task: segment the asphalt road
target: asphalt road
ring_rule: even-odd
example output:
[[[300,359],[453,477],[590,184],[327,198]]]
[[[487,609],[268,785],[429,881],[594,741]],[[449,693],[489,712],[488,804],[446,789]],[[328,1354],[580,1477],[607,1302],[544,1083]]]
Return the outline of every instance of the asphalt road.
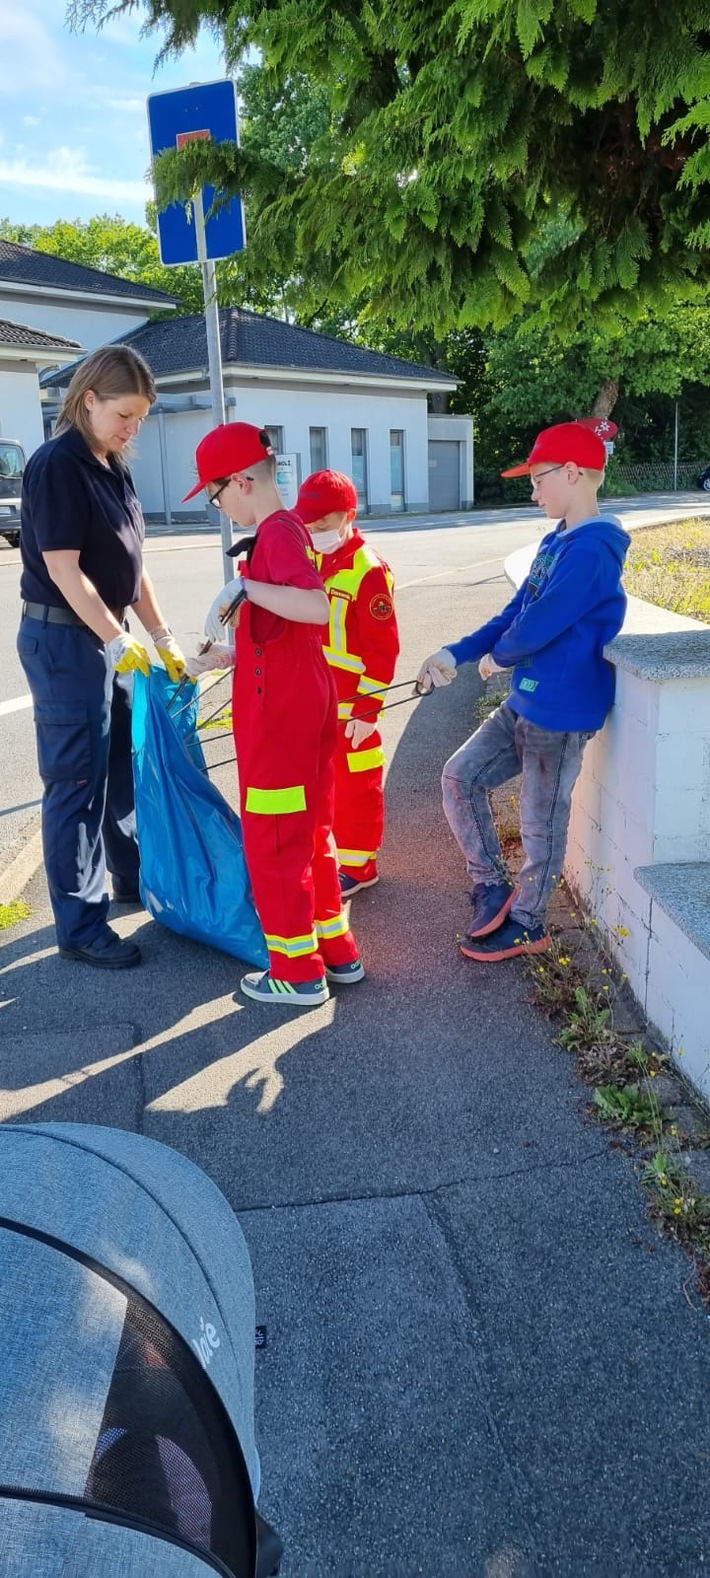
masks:
[[[411,581],[440,586],[451,572],[458,578],[479,570],[486,578],[500,572],[504,557],[539,533],[545,524],[536,508],[422,517],[406,522],[369,520],[365,526],[375,542],[384,542],[399,586]],[[30,700],[15,649],[19,595],[20,555],[0,538],[0,843],[0,874],[39,825],[41,786],[37,773]],[[194,651],[201,633],[202,621],[222,577],[219,534],[204,525],[173,532],[164,527],[152,527],[145,552],[167,617],[180,641]],[[700,512],[710,515],[710,500],[697,493],[683,495],[645,496],[612,505],[630,524]]]
[[[267,1344],[256,1359],[258,1440],[263,1462],[263,1510],[286,1539],[285,1578],[697,1578],[710,1561],[708,1470],[710,1320],[684,1289],[689,1262],[652,1232],[630,1163],[585,1115],[583,1093],[546,1020],[532,1007],[519,964],[476,966],[458,956],[454,936],[467,919],[463,865],[441,816],[438,783],[442,761],[474,725],[479,679],[471,668],[446,690],[387,715],[388,831],[381,885],[351,902],[368,978],[318,1010],[271,1013],[234,995],[240,967],[232,958],[171,936],[138,911],[118,914],[117,927],[144,944],[144,967],[114,978],[56,958],[43,873],[28,888],[31,919],[7,935],[0,967],[0,1119],[98,1122],[141,1131],[186,1153],[209,1173],[236,1208],[253,1257],[258,1321],[267,1326]],[[501,560],[535,530],[530,515],[521,520],[450,519],[372,530],[397,573],[403,641],[400,678],[412,676],[422,656],[489,616],[508,594]],[[197,537],[151,544],[151,569],[179,637],[196,635],[219,567],[219,544]],[[3,764],[15,753],[29,717],[1,718]]]

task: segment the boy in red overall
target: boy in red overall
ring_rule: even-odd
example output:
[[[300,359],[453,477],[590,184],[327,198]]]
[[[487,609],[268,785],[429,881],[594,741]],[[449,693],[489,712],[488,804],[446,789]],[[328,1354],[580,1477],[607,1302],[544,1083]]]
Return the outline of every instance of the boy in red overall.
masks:
[[[377,857],[384,835],[384,751],[376,720],[393,677],[399,650],[399,637],[393,602],[393,578],[390,570],[353,524],[357,509],[357,491],[349,477],[329,469],[309,476],[300,489],[295,511],[309,530],[330,603],[330,620],[323,632],[325,654],[336,684],[338,699],[338,734],[335,758],[335,838],[338,850],[340,886],[344,899],[378,882]]]
[[[205,437],[195,452],[199,481],[187,498],[203,489],[242,529],[257,528],[247,558],[240,562],[240,576],[223,590],[227,604],[241,591],[245,597],[236,614],[233,722],[238,767],[245,857],[269,952],[270,970],[247,974],[240,983],[244,994],[261,1003],[292,1006],[321,1004],[329,997],[328,980],[348,984],[362,980],[364,970],[342,906],[332,825],[337,708],[334,684],[324,658],[319,626],[327,621],[330,607],[313,559],[307,532],[296,515],[285,509],[275,483],[275,462],[267,434],[249,424],[238,422],[220,426]]]

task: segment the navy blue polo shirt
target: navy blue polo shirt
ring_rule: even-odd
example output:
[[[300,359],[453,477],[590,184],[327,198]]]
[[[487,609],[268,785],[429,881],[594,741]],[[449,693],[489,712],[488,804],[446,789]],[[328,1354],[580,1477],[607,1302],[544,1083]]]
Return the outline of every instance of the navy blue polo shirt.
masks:
[[[20,587],[22,599],[57,607],[70,606],[48,574],[42,553],[60,550],[79,550],[79,566],[109,608],[117,612],[133,604],[141,595],[142,547],[145,531],[143,516],[130,473],[112,456],[109,468],[100,463],[77,428],[70,427],[38,448],[27,462],[22,482],[20,543],[22,563]]]

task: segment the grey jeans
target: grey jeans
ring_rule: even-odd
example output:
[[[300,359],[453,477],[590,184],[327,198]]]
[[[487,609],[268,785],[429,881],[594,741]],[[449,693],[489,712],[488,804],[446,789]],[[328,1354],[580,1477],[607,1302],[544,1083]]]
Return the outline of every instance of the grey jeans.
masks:
[[[442,777],[445,816],[466,859],[467,870],[474,883],[493,883],[509,879],[491,812],[489,791],[522,773],[519,820],[525,860],[518,878],[519,896],[512,906],[511,917],[528,929],[543,925],[549,897],[562,872],[568,832],[572,792],[591,733],[555,732],[536,726],[503,703],[445,764]]]

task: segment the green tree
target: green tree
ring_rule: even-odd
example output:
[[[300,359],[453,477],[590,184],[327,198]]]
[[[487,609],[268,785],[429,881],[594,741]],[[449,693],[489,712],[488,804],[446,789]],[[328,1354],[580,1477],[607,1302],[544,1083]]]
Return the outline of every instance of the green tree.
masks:
[[[278,96],[301,74],[326,91],[327,128],[311,145],[306,162],[285,169],[275,147],[198,143],[158,161],[161,197],[184,196],[205,179],[226,192],[243,191],[270,222],[263,235],[265,268],[270,265],[268,233],[288,239],[284,270],[337,310],[367,291],[372,318],[433,329],[440,338],[450,329],[508,323],[528,302],[545,301],[569,332],[592,301],[611,311],[630,298],[655,305],[662,290],[688,280],[707,282],[710,262],[710,63],[707,0],[675,0],[671,6],[635,0],[420,0],[206,0],[72,0],[70,14],[76,26],[98,21],[110,11],[136,12],[163,40],[162,53],[177,53],[193,42],[202,23],[221,37],[234,64],[249,45],[261,48]],[[537,258],[536,242],[562,227],[563,244]]]

